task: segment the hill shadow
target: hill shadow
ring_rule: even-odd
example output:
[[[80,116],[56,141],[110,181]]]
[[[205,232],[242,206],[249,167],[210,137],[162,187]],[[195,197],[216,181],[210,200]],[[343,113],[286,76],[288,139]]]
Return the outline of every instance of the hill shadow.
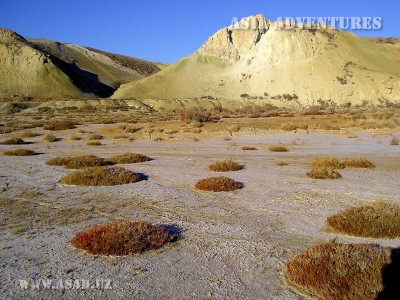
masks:
[[[98,75],[85,70],[80,69],[75,63],[68,63],[61,60],[51,55],[51,59],[54,64],[63,71],[82,92],[95,95],[104,98],[110,97],[115,91],[115,89],[105,84],[100,81]]]
[[[70,61],[65,57],[59,58],[46,49],[46,48],[36,44],[32,43],[31,46],[36,49],[49,55],[49,58],[54,65],[56,66],[69,77],[75,86],[79,88],[82,92],[103,98],[108,98],[115,92],[115,88],[112,87],[101,82],[98,75],[82,69],[77,65],[75,61]]]

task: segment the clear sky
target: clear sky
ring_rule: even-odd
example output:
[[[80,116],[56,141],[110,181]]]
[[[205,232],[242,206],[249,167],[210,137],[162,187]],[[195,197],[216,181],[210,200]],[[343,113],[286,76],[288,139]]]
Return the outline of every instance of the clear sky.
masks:
[[[273,21],[278,17],[328,17],[332,16],[359,17],[377,16],[383,18],[383,28],[378,31],[366,31],[357,33],[365,36],[400,37],[400,0],[383,0],[379,1],[363,0],[347,0],[325,1],[321,0],[295,1],[281,0],[277,1],[247,0],[238,1],[234,0],[134,0],[108,1],[98,0],[66,0],[62,1],[44,0],[0,0],[0,26],[11,29],[26,37],[42,38],[94,47],[103,50],[150,60],[171,63],[195,51],[213,34],[218,30],[229,25],[234,17],[240,18],[261,13]]]

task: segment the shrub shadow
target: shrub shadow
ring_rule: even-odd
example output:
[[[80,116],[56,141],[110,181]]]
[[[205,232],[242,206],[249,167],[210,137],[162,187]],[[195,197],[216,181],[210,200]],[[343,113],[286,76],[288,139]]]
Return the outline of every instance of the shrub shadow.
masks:
[[[140,181],[147,181],[149,178],[149,176],[143,173],[136,173],[135,171],[135,173],[140,179]]]
[[[239,189],[245,188],[243,187],[245,186],[243,182],[237,181],[235,182],[239,185]]]
[[[378,297],[376,299],[380,300],[395,299],[400,299],[400,248],[392,249],[391,257],[392,263],[386,266],[382,269],[382,273],[383,291],[379,293]]]
[[[175,242],[181,239],[183,234],[185,231],[183,228],[178,225],[174,224],[160,224],[159,226],[165,229],[171,236],[171,241],[169,242]]]

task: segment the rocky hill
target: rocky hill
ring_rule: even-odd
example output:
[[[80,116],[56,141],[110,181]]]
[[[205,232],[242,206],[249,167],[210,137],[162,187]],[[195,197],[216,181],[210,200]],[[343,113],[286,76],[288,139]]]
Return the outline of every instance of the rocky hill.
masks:
[[[160,70],[155,64],[134,58],[119,55],[81,46],[45,40],[27,39],[8,29],[0,29],[0,99],[5,100],[24,97],[43,98],[66,97],[109,97],[122,84],[141,79]]]
[[[321,101],[334,102],[338,104],[350,103],[357,104],[368,102],[372,103],[400,101],[400,51],[395,40],[388,42],[363,38],[348,32],[331,29],[302,29],[298,27],[287,29],[279,28],[278,24],[269,21],[259,14],[242,21],[256,25],[252,28],[245,30],[231,26],[221,30],[209,38],[199,50],[151,76],[138,81],[122,85],[112,97],[117,99],[136,98],[161,99],[203,98],[234,99],[242,100],[260,98],[280,103],[297,102],[302,105],[313,105]]]

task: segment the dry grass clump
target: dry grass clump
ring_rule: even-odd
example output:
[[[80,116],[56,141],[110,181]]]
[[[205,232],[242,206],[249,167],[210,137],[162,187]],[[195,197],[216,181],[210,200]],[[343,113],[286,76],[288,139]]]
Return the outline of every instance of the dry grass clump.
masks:
[[[46,135],[43,137],[43,141],[46,142],[54,142],[58,141],[58,138],[56,136],[52,135]]]
[[[219,161],[218,161],[210,165],[209,168],[210,171],[219,172],[237,171],[243,168],[242,167],[239,163],[238,163],[234,161],[231,159],[225,159],[227,160]]]
[[[77,136],[73,135],[72,137],[71,135],[69,139],[72,141],[77,141],[82,140],[82,137]]]
[[[202,108],[198,107],[190,107],[183,109],[180,113],[180,120],[186,123],[186,124],[207,122],[211,120],[211,113],[208,111]]]
[[[341,174],[332,169],[313,169],[305,174],[307,175],[307,176],[313,179],[338,179],[342,177]]]
[[[371,162],[368,160],[364,158],[357,158],[355,159],[346,159],[343,163],[346,168],[375,168],[375,165]]]
[[[399,139],[397,137],[393,137],[390,142],[390,145],[399,145]]]
[[[65,130],[72,129],[76,128],[75,124],[71,122],[67,121],[57,121],[59,122],[54,122],[50,123],[45,126],[44,127],[45,130],[57,131],[61,130]]]
[[[286,147],[282,146],[270,146],[269,149],[271,152],[287,152],[289,151]]]
[[[147,156],[140,154],[130,153],[127,153],[123,154],[119,154],[111,157],[107,159],[107,161],[116,164],[125,164],[140,163],[148,161],[149,161],[152,159]]]
[[[90,141],[85,145],[92,146],[100,146],[104,145],[100,142],[96,140],[92,141]]]
[[[242,184],[237,182],[234,180],[230,178],[221,176],[222,177],[211,177],[199,180],[196,184],[195,187],[200,190],[211,191],[215,192],[230,191],[236,190],[242,188]]]
[[[26,143],[23,139],[19,138],[12,138],[1,142],[0,144],[7,145],[15,145],[26,144]]]
[[[248,146],[244,146],[243,145],[242,150],[247,151],[253,151],[258,149],[256,147]]]
[[[290,165],[286,162],[281,161],[279,162],[274,163],[278,166],[285,166]]]
[[[286,123],[281,126],[281,129],[285,131],[292,131],[300,129],[306,130],[310,127],[309,126],[308,124],[294,124]]]
[[[327,229],[330,230],[348,235],[375,238],[396,238],[400,237],[400,205],[381,202],[375,203],[375,204],[351,208],[344,211],[336,215],[329,217],[326,222]]]
[[[323,158],[318,158],[313,160],[312,164],[312,168],[315,169],[327,169],[325,168],[332,169],[341,169],[345,168],[345,165],[338,160],[337,158],[331,157],[325,157]]]
[[[63,177],[60,182],[67,185],[94,186],[110,186],[128,184],[137,182],[141,180],[139,175],[131,171],[118,167],[92,167],[78,170]]]
[[[31,156],[40,154],[32,150],[26,149],[14,149],[12,150],[8,150],[3,152],[4,155],[9,156]]]
[[[36,137],[41,135],[43,134],[30,130],[28,130],[23,132],[19,135],[22,137]]]
[[[65,166],[71,157],[56,157],[51,159],[50,159],[46,161],[46,164],[52,166]]]
[[[80,169],[90,167],[95,167],[104,166],[110,163],[104,161],[104,159],[98,157],[93,155],[82,155],[84,156],[80,156],[72,157],[68,158],[64,166],[68,169]]]
[[[47,165],[54,166],[64,166],[68,169],[80,169],[89,167],[104,166],[110,163],[104,161],[103,159],[93,155],[82,155],[84,156],[66,157],[56,157],[51,159],[46,162]]]
[[[91,228],[85,231],[80,232],[74,236],[70,242],[76,248],[92,254],[109,255],[116,255],[118,256],[136,254],[151,250],[155,250],[160,248],[174,239],[166,229],[160,226],[157,226],[145,221],[134,222],[128,221],[114,221],[114,222],[98,225]]]
[[[100,140],[104,138],[102,135],[93,133],[94,134],[90,134],[87,138],[89,140]]]
[[[295,257],[285,265],[285,276],[288,282],[297,288],[307,293],[318,297],[322,299],[347,299],[351,300],[368,299],[398,299],[398,283],[400,254],[398,250],[371,244],[350,244],[328,243],[322,245],[311,247],[306,251]]]
[[[130,137],[130,135],[126,134],[119,134],[115,135],[111,138],[114,139],[129,139]]]

